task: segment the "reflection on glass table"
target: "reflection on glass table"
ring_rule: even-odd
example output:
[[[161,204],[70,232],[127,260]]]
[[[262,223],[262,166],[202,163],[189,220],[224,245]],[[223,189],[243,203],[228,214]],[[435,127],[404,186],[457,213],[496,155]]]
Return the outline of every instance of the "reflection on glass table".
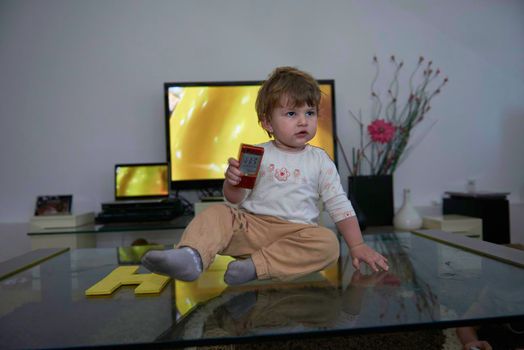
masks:
[[[306,335],[322,335],[372,333],[428,328],[443,328],[461,325],[524,319],[524,269],[410,233],[365,235],[367,243],[387,257],[391,267],[388,272],[373,273],[365,269],[357,273],[352,266],[347,250],[343,249],[338,262],[322,271],[291,282],[258,281],[235,287],[227,286],[223,281],[223,275],[230,257],[217,257],[210,269],[194,282],[171,281],[159,295],[135,297],[132,287],[122,287],[108,297],[85,297],[84,292],[122,263],[129,264],[139,260],[139,253],[122,255],[122,249],[79,249],[62,254],[0,282],[0,341],[4,348],[34,348],[127,345],[184,346],[257,341],[266,339],[291,338]],[[467,310],[481,302],[483,306],[474,316]],[[141,267],[139,273],[148,272]]]

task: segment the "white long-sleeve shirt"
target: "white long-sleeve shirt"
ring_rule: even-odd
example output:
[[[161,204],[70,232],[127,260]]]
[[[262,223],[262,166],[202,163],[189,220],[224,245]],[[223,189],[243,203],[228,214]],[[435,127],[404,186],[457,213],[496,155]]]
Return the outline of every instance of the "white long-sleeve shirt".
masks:
[[[271,141],[258,145],[265,149],[257,180],[254,188],[238,206],[250,212],[261,215],[271,215],[294,223],[318,224],[319,211],[318,204],[320,198],[334,222],[340,221],[348,217],[355,216],[355,212],[340,183],[340,178],[335,165],[323,149],[308,145],[301,152],[289,152],[279,149]]]

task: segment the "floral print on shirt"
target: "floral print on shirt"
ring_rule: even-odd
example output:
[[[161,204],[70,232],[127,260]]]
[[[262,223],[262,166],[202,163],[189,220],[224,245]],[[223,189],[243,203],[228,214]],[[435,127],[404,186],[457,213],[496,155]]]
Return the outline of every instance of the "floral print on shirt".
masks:
[[[288,178],[290,174],[288,170],[284,167],[283,167],[279,169],[276,169],[274,175],[277,180],[283,182],[287,181]]]

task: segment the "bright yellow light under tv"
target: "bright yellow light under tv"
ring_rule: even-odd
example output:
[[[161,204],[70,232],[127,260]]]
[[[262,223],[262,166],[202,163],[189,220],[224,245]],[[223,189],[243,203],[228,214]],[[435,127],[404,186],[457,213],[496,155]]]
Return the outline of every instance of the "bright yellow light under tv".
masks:
[[[170,114],[169,127],[170,132],[171,176],[171,181],[223,179],[228,157],[238,157],[240,143],[255,144],[266,142],[270,139],[264,129],[259,125],[255,107],[256,98],[260,86],[239,86],[173,87],[169,89],[168,96]],[[323,94],[319,111],[318,127],[316,137],[309,143],[324,149],[330,157],[334,160],[334,147],[332,134],[333,126],[331,101],[332,97],[331,84],[320,84],[321,90]]]

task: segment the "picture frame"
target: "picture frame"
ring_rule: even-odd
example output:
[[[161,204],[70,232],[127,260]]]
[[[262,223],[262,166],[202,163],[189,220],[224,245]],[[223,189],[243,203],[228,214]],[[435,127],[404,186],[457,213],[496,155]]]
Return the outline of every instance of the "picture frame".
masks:
[[[34,215],[37,216],[62,215],[70,215],[72,210],[72,203],[73,195],[42,195],[37,197],[36,202]]]

